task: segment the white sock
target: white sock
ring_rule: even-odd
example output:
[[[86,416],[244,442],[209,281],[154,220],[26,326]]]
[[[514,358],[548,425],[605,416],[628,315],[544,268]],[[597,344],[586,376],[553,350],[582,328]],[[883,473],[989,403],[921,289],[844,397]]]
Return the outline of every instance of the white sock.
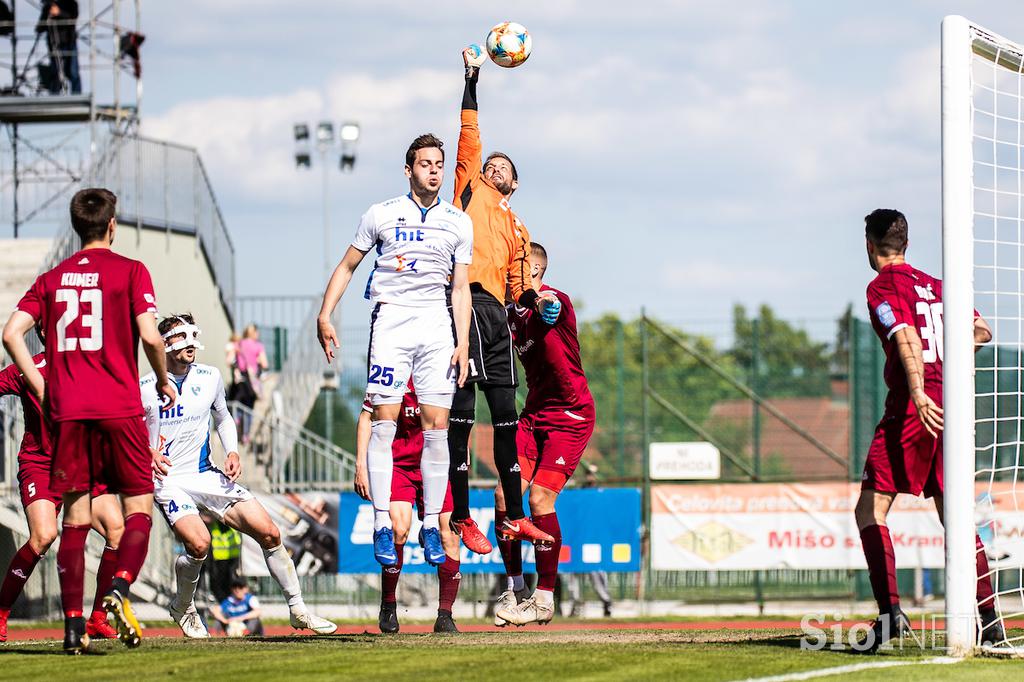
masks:
[[[185,611],[193,600],[197,585],[206,557],[196,558],[184,552],[176,558],[174,565],[176,580],[176,594],[174,604],[175,609],[179,611]]]
[[[397,428],[396,421],[371,421],[371,435],[368,447],[367,460],[367,467],[371,499],[374,507],[374,531],[391,527],[390,510],[393,463],[392,447]]]
[[[513,591],[520,591],[525,589],[525,583],[524,576],[522,574],[514,576],[507,576],[507,589]]]
[[[289,610],[293,612],[306,612],[306,607],[303,601],[297,573],[293,561],[285,548],[282,544],[269,550],[264,550],[265,560],[270,573],[279,585],[286,597]]]
[[[538,603],[548,605],[552,605],[554,601],[553,596],[553,590],[536,589],[533,596]]]
[[[439,517],[448,487],[449,475],[449,461],[448,434],[446,429],[423,430],[424,446],[421,458],[421,470],[423,491],[424,511],[423,528],[439,529]]]

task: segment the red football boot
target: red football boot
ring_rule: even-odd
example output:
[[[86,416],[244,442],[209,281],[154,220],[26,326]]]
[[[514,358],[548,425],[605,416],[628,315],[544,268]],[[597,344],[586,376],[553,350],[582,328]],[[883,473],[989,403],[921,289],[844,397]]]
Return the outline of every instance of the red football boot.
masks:
[[[86,633],[90,638],[101,639],[118,639],[118,632],[108,623],[105,612],[93,613],[86,623]]]
[[[472,552],[483,555],[489,554],[492,550],[492,546],[486,536],[482,533],[477,525],[471,517],[461,521],[451,520],[450,525],[451,529],[460,536],[464,545]]]
[[[5,610],[0,610],[0,643],[6,642],[8,637],[7,633],[8,627],[7,620],[8,622],[9,611]]]
[[[502,525],[497,531],[498,535],[506,540],[521,540],[529,542],[553,543],[555,539],[551,535],[538,529],[528,518],[524,518],[515,520],[505,519]]]

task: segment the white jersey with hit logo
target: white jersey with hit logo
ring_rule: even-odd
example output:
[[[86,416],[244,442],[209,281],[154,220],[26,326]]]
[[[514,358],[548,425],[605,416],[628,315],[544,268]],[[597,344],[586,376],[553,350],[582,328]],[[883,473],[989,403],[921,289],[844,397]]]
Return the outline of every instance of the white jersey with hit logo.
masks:
[[[225,451],[232,452],[238,449],[237,434],[234,422],[226,407],[224,384],[220,372],[212,366],[194,363],[183,376],[169,375],[177,390],[178,398],[174,405],[167,409],[162,408],[156,389],[156,377],[152,371],[140,380],[140,385],[146,424],[149,431],[151,446],[161,451],[172,463],[166,479],[208,471],[214,467],[210,457],[210,420],[212,416]]]
[[[352,243],[353,248],[366,252],[375,249],[377,256],[365,295],[375,303],[386,303],[410,306],[429,306],[446,303],[446,290],[454,263],[471,264],[473,248],[473,226],[469,216],[451,204],[439,199],[430,209],[422,209],[408,194],[371,206],[363,216]]]

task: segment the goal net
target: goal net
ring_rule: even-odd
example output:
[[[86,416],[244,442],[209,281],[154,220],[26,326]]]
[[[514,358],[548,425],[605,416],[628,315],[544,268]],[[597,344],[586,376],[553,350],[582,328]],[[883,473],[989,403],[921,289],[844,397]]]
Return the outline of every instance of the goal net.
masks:
[[[1005,625],[1024,616],[1024,406],[1024,48],[961,17],[946,17],[942,27],[942,202],[943,246],[946,576],[946,643],[953,655],[965,655],[981,646],[977,609],[994,608]],[[978,553],[985,553],[994,593],[984,604],[976,603]],[[972,332],[974,309],[990,322],[993,340],[976,354]],[[1024,655],[1024,636],[1008,630],[1008,636],[984,650]],[[976,546],[975,532],[984,546]]]

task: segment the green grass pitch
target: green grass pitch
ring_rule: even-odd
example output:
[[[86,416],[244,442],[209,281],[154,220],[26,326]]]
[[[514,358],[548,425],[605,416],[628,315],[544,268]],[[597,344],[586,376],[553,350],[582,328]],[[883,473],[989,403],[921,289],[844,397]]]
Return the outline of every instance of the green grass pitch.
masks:
[[[213,640],[194,642],[168,638],[148,638],[138,650],[128,650],[116,642],[95,642],[89,656],[65,656],[56,641],[36,642],[12,641],[0,646],[0,676],[5,680],[146,680],[161,679],[246,680],[383,680],[428,679],[468,681],[475,680],[738,680],[882,661],[920,661],[943,654],[939,651],[906,648],[868,657],[833,651],[810,652],[799,649],[799,636],[792,630],[720,630],[668,631],[664,630],[564,631],[553,630],[439,635],[422,634],[271,637],[261,640]],[[815,679],[874,680],[889,677],[900,680],[1007,680],[1019,678],[1022,662],[996,658],[978,658],[952,665],[911,665],[889,669],[871,669]]]

